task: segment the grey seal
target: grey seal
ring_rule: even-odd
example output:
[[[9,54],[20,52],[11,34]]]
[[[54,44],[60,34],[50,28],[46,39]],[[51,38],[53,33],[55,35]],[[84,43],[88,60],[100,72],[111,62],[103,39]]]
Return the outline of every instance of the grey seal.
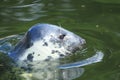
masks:
[[[83,48],[84,44],[86,43],[85,39],[59,26],[50,24],[43,24],[37,23],[39,24],[34,25],[27,31],[25,35],[17,44],[8,54],[16,63],[18,66],[25,69],[25,73],[24,71],[21,75],[28,80],[32,80],[32,77],[36,78],[34,79],[45,80],[59,80],[58,72],[59,73],[57,65],[58,67],[59,65],[59,59],[74,53],[78,50]],[[63,76],[63,80],[65,79],[71,78],[68,80],[72,80],[72,79],[77,77],[83,73],[83,68],[82,70],[78,68],[78,69],[73,69],[73,70],[70,69],[66,71],[62,72],[64,77]],[[71,75],[66,74],[68,73],[68,72],[72,74],[76,74],[76,77],[75,75],[70,78],[71,77],[66,77]],[[78,72],[79,69],[80,72],[79,74],[74,72]],[[46,75],[46,77],[42,76],[45,75]],[[66,76],[64,76],[65,74]]]
[[[73,63],[68,64],[60,65],[59,60],[61,58],[65,58],[63,57],[68,56],[75,53],[77,51],[81,49],[82,49],[86,42],[85,39],[59,26],[50,24],[43,24],[37,23],[39,24],[34,25],[27,31],[25,35],[17,44],[8,54],[16,63],[18,66],[25,69],[25,73],[24,71],[22,75],[27,80],[31,80],[34,78],[40,80],[61,80],[61,78],[57,75],[59,75],[58,67],[59,69],[63,69],[62,75],[62,80],[71,80],[76,78],[80,76],[84,71],[85,70],[77,67],[79,67],[94,63],[99,62],[101,61],[103,57],[103,53],[101,52],[97,52],[96,55],[82,61],[80,61]],[[75,74],[73,75],[71,77],[71,74]]]

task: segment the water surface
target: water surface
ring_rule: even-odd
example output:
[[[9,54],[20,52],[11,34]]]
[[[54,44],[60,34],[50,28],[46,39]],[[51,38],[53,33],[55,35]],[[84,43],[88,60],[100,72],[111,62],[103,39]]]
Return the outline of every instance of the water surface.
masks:
[[[71,62],[73,62],[81,60],[85,58],[87,58],[95,54],[95,52],[99,50],[103,52],[105,56],[102,62],[90,65],[83,67],[85,70],[84,74],[78,78],[74,79],[75,80],[120,80],[120,58],[119,60],[120,54],[120,26],[119,28],[120,22],[120,4],[118,3],[107,3],[102,2],[99,0],[28,0],[11,0],[2,0],[0,3],[0,38],[4,38],[7,36],[24,34],[31,26],[37,23],[49,23],[58,25],[63,27],[77,34],[86,39],[87,44],[86,45],[86,51],[82,54],[71,58]],[[13,44],[17,42],[17,40],[13,40],[11,41]]]

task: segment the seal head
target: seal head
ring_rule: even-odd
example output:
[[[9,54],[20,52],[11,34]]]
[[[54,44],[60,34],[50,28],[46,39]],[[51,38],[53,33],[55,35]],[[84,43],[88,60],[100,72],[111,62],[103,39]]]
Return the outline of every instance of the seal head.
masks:
[[[40,61],[44,60],[57,59],[65,56],[74,52],[78,49],[81,49],[85,43],[85,40],[79,36],[67,30],[55,25],[49,24],[37,24],[35,25],[29,29],[27,33],[25,35],[23,39],[21,39],[21,40],[10,53],[9,55],[15,60],[23,60],[21,61],[25,60],[32,61],[40,60]]]

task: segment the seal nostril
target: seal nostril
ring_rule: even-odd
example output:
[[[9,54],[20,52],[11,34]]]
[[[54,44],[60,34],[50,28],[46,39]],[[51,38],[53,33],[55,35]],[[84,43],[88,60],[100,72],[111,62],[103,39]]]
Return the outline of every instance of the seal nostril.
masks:
[[[80,44],[84,45],[86,42],[84,39],[80,39],[79,38]]]
[[[82,49],[86,47],[86,43],[85,39],[80,39],[80,45],[82,45],[78,48]]]

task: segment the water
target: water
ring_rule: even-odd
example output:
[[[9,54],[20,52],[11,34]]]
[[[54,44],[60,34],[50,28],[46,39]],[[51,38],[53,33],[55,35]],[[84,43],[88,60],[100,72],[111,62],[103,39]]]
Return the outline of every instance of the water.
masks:
[[[119,60],[120,54],[120,26],[119,28],[120,22],[120,10],[119,12],[120,7],[119,3],[113,2],[113,3],[106,1],[105,3],[99,0],[46,0],[31,0],[27,1],[23,0],[2,0],[0,3],[0,38],[4,38],[7,36],[24,34],[31,26],[37,23],[49,23],[58,25],[63,27],[81,36],[86,39],[87,44],[86,45],[86,49],[84,53],[84,54],[79,55],[72,57],[71,58],[71,62],[73,62],[81,60],[89,57],[95,54],[96,51],[99,50],[103,52],[105,56],[102,62],[90,65],[83,67],[85,71],[81,76],[73,80],[120,80],[120,58]],[[19,39],[14,39],[10,42],[14,45]],[[7,71],[5,72],[4,70],[4,74],[1,75],[6,78]],[[6,59],[7,58],[2,58],[3,62],[5,63],[3,59],[7,60],[6,61],[6,62],[10,60]],[[7,67],[3,68],[1,64],[0,67],[1,68],[5,70]],[[9,46],[13,46],[8,44],[8,49],[10,47]]]

